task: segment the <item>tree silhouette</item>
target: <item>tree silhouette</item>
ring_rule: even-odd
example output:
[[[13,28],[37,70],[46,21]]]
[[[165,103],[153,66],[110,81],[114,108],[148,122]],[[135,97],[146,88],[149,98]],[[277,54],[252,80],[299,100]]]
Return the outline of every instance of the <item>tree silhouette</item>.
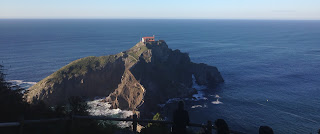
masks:
[[[89,107],[84,99],[78,96],[73,96],[68,99],[70,107],[71,113],[77,115],[88,115],[88,113],[87,109],[89,109]]]
[[[27,103],[23,101],[23,95],[21,91],[25,89],[18,87],[20,86],[13,85],[13,84],[6,81],[5,80],[5,76],[6,76],[3,72],[4,70],[2,65],[0,65],[0,108],[1,106],[0,115],[0,120],[1,122],[10,121],[16,121],[23,115],[25,110],[27,106]]]

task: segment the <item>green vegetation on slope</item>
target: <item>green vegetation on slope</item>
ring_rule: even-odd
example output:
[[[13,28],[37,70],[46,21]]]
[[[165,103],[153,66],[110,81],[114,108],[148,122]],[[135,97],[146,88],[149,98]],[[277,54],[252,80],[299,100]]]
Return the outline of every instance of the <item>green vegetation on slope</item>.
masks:
[[[138,43],[137,45],[136,45],[128,51],[127,50],[127,54],[132,56],[137,60],[138,60],[140,56],[144,51],[148,50],[148,47],[147,49],[146,45]]]
[[[101,56],[100,57],[92,56],[87,57],[76,60],[63,67],[49,76],[39,82],[39,84],[42,83],[61,83],[65,78],[70,79],[70,78],[79,76],[84,75],[90,71],[92,71],[103,68],[104,67],[108,64],[113,63],[119,58],[123,56],[125,53],[129,56],[128,58],[135,63],[139,60],[140,55],[144,52],[148,50],[148,49],[145,44],[141,43],[139,43],[133,47],[129,50],[124,53],[122,52],[115,55]]]
[[[67,78],[69,79],[73,77],[73,76],[78,77],[76,76],[84,75],[89,71],[103,68],[105,66],[109,63],[113,63],[114,62],[120,57],[118,56],[122,56],[122,53],[115,55],[103,56],[99,57],[91,56],[79,59],[74,61],[63,67],[51,75],[44,79],[46,81],[48,80],[50,82],[60,82],[64,79],[62,78]]]
[[[46,78],[41,81],[45,81],[54,83],[58,82],[59,83],[65,78],[71,79],[73,76],[78,77],[76,76],[84,75],[89,71],[103,68],[105,66],[109,63],[112,63],[116,61],[119,57],[123,56],[124,53],[120,53],[115,55],[102,56],[98,57],[94,56],[91,56],[83,58],[73,61],[67,65],[63,67]],[[126,52],[129,56],[129,60],[136,62],[139,60],[140,55],[144,52],[148,50],[147,46],[139,43],[132,48],[128,51]]]

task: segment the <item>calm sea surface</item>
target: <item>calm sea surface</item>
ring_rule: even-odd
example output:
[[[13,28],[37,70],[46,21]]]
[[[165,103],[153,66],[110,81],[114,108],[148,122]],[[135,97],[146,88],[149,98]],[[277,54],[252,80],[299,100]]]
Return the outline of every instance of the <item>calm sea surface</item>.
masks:
[[[315,133],[320,127],[320,21],[273,21],[251,20],[0,20],[0,64],[5,66],[8,80],[16,80],[15,82],[26,85],[39,81],[70,62],[77,59],[88,56],[99,56],[119,53],[130,48],[136,44],[142,36],[150,36],[155,35],[157,39],[162,39],[166,41],[170,48],[180,50],[189,54],[193,62],[202,63],[217,66],[226,82],[216,89],[212,89],[205,92],[206,100],[190,102],[188,106],[192,122],[204,122],[221,118],[226,120],[231,129],[251,133],[258,133],[259,126],[264,125],[271,126],[276,133]],[[216,95],[220,95],[219,104],[215,103]]]

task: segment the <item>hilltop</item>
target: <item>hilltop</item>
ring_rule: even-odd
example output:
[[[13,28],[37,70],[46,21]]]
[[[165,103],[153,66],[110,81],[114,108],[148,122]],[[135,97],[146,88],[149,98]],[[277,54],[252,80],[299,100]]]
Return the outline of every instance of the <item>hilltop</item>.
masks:
[[[50,106],[66,104],[70,96],[84,96],[88,98],[93,98],[98,96],[107,98],[105,100],[111,103],[113,108],[127,109],[130,110],[145,109],[152,110],[156,108],[158,104],[166,102],[169,98],[183,97],[187,97],[197,92],[192,87],[192,74],[195,77],[197,84],[202,85],[213,86],[224,81],[217,68],[201,63],[192,63],[187,53],[183,53],[178,50],[171,50],[164,41],[154,41],[145,43],[140,42],[130,49],[126,51],[113,55],[97,57],[92,56],[79,59],[68,64],[28,89],[25,95],[27,102],[32,103],[37,103],[41,101]]]

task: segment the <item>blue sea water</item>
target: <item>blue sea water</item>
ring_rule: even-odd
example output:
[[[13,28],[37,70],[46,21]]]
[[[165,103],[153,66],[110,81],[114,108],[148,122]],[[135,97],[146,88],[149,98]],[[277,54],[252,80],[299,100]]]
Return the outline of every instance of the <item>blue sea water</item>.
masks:
[[[138,42],[142,36],[148,36],[155,35],[157,39],[162,39],[166,41],[170,48],[189,53],[192,61],[217,66],[226,82],[215,89],[211,89],[204,92],[207,99],[192,102],[188,106],[192,122],[205,123],[207,119],[214,120],[220,118],[225,119],[232,130],[236,130],[248,133],[258,133],[259,126],[264,125],[271,126],[276,133],[316,133],[320,126],[320,25],[320,21],[287,21],[265,20],[0,20],[0,63],[5,66],[8,80],[24,80],[19,82],[26,84],[39,81],[73,60],[88,56],[99,56],[119,53],[130,48]],[[216,95],[220,96],[219,101],[223,103],[216,103]]]

